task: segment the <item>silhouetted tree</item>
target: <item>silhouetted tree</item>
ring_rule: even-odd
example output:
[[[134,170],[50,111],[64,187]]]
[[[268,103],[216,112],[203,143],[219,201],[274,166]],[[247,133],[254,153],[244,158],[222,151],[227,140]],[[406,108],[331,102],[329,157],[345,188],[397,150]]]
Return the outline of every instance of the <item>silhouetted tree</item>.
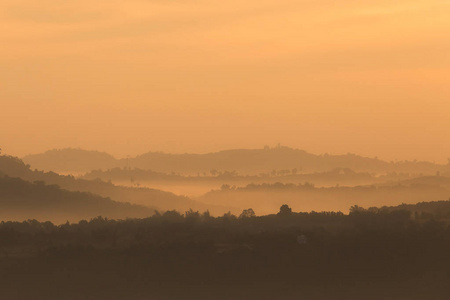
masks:
[[[350,214],[365,212],[367,210],[357,205],[353,205],[355,206],[351,206],[349,210]]]
[[[286,204],[285,204],[281,206],[278,215],[283,216],[287,216],[291,214],[292,214],[292,209]]]
[[[239,217],[240,218],[246,218],[255,217],[256,215],[253,209],[251,208],[243,210]]]

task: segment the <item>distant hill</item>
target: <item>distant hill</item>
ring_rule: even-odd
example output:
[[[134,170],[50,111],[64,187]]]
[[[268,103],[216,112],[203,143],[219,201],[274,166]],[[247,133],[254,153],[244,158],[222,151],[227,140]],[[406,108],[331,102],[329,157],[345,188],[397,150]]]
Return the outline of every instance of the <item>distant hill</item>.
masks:
[[[395,206],[371,207],[367,208],[357,207],[352,207],[352,210],[356,210],[360,212],[380,212],[387,211],[387,212],[399,210],[405,210],[411,212],[411,217],[416,220],[425,219],[431,219],[450,222],[450,198],[447,200],[424,202],[420,202],[415,204],[403,204]]]
[[[349,168],[356,172],[384,173],[389,172],[402,172],[431,175],[439,171],[446,171],[449,167],[428,162],[407,161],[399,162],[388,162],[373,158],[362,157],[354,154],[338,155],[315,155],[302,150],[285,147],[266,148],[262,149],[236,149],[204,154],[173,154],[158,152],[149,152],[132,158],[122,159],[117,159],[105,153],[73,149],[53,150],[40,154],[27,156],[22,159],[34,168],[59,172],[87,172],[100,169],[110,169],[118,167],[140,168],[157,172],[171,173],[172,172],[195,175],[199,173],[209,173],[214,170],[225,171],[236,171],[241,174],[256,174],[279,170],[291,171],[295,169],[300,173],[326,172],[338,168]]]
[[[196,202],[184,196],[178,196],[172,193],[148,188],[137,188],[117,186],[109,182],[104,182],[100,180],[91,180],[77,179],[72,176],[64,176],[53,172],[33,171],[21,160],[17,158],[9,156],[0,156],[0,173],[13,177],[18,177],[31,182],[38,181],[42,181],[48,184],[55,184],[70,191],[80,191],[93,193],[104,197],[108,197],[115,201],[122,202],[128,202],[136,204],[144,205],[151,208],[162,210],[168,210],[177,209],[181,211],[189,210],[190,208],[194,209],[207,210],[206,206]]]
[[[271,172],[255,175],[241,175],[236,173],[226,171],[224,172],[218,171],[213,175],[209,173],[205,175],[190,175],[170,174],[135,168],[114,168],[106,170],[94,170],[79,177],[88,180],[100,179],[104,181],[120,182],[141,183],[145,185],[156,184],[160,182],[187,184],[209,183],[214,182],[220,185],[225,184],[239,185],[251,183],[273,183],[278,182],[289,183],[308,182],[323,186],[338,185],[353,185],[370,184],[387,180],[385,176],[381,177],[376,177],[369,173],[357,173],[349,169],[337,168],[333,170],[325,172],[309,173],[298,174],[297,171],[287,170],[281,170],[278,172]],[[395,179],[402,178],[396,175]]]
[[[338,211],[347,212],[351,206],[355,205],[366,207],[373,207],[399,205],[403,203],[410,204],[426,201],[433,201],[446,199],[450,199],[450,189],[443,186],[430,185],[424,184],[413,184],[409,185],[396,183],[388,185],[376,186],[378,185],[347,187],[316,187],[310,184],[291,184],[276,183],[272,184],[249,184],[243,187],[236,188],[225,186],[220,190],[212,191],[198,198],[198,200],[207,203],[214,203],[217,205],[226,204],[233,207],[232,213],[237,213],[244,209],[253,208],[257,214],[268,214],[275,210],[283,204],[287,204],[295,211]]]
[[[147,217],[153,214],[154,210],[146,207],[124,203],[115,202],[108,198],[101,197],[90,193],[68,191],[60,188],[56,185],[46,185],[42,182],[38,181],[31,183],[18,178],[13,178],[6,176],[0,178],[0,220],[4,221],[15,220],[21,221],[29,219],[37,219],[43,221],[50,221],[58,223],[62,223],[68,221],[74,222],[84,219],[88,220],[99,216],[122,219],[129,218],[138,218]]]
[[[450,189],[450,177],[448,176],[443,176],[437,175],[439,176],[422,176],[405,180],[399,181],[398,184],[410,186],[428,186],[443,187],[449,189]]]
[[[115,165],[117,161],[112,155],[102,152],[94,151],[90,151],[79,149],[68,148],[59,150],[55,149],[41,154],[36,154],[24,156],[23,161],[31,165],[33,169],[63,173],[76,172],[84,172],[87,170],[107,168]]]

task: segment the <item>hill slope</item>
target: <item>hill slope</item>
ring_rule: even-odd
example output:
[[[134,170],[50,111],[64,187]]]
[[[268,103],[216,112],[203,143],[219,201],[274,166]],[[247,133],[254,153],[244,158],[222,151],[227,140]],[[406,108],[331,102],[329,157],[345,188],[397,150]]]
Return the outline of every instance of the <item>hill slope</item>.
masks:
[[[268,214],[274,211],[283,204],[287,204],[295,211],[340,211],[347,212],[350,207],[356,204],[364,207],[401,205],[403,203],[411,204],[426,201],[433,201],[449,199],[450,195],[450,190],[442,186],[430,185],[406,185],[398,184],[378,186],[373,185],[369,186],[343,187],[324,187],[318,188],[308,184],[288,184],[277,183],[273,184],[250,184],[244,187],[232,188],[224,188],[220,190],[212,191],[197,199],[205,203],[214,203],[218,205],[227,203],[228,205],[233,206],[232,212],[237,214],[244,209],[253,208],[257,214]]]
[[[69,148],[60,150],[56,149],[50,150],[44,153],[25,156],[22,160],[34,168],[39,170],[59,172],[59,173],[72,172],[86,172],[84,171],[100,168],[107,168],[117,163],[117,160],[112,156],[104,152],[81,150],[83,149],[76,149]]]
[[[105,153],[72,149],[52,150],[42,154],[26,156],[23,160],[34,168],[59,172],[87,172],[98,169],[109,169],[117,167],[127,167],[144,169],[167,173],[178,172],[187,174],[208,173],[212,170],[230,171],[234,170],[242,174],[257,174],[263,172],[270,172],[274,170],[289,170],[296,169],[301,172],[324,172],[339,168],[349,168],[356,172],[372,172],[376,173],[399,172],[434,174],[438,171],[446,171],[446,166],[436,164],[428,162],[388,162],[373,158],[362,157],[354,154],[338,155],[315,155],[302,150],[285,147],[275,147],[277,148],[254,149],[236,149],[204,154],[173,154],[157,152],[150,152],[133,158],[121,159],[116,159]]]
[[[77,179],[72,176],[63,176],[52,172],[32,171],[29,166],[19,159],[9,156],[0,156],[0,172],[11,177],[18,177],[30,182],[37,181],[43,181],[49,184],[55,184],[70,191],[80,191],[93,193],[104,197],[108,197],[115,201],[122,202],[128,202],[147,206],[153,208],[163,210],[169,210],[176,209],[182,211],[191,209],[206,210],[206,206],[203,205],[183,196],[178,196],[172,193],[148,188],[136,188],[116,186],[111,183],[105,182],[98,180],[93,181],[89,180]]]
[[[42,182],[37,181],[33,183],[28,182],[21,179],[5,176],[0,178],[0,220],[20,220],[35,219],[60,223],[67,221],[77,221],[83,219],[90,219],[99,216],[124,219],[129,217],[138,218],[150,216],[155,211],[146,207],[125,203],[121,203],[89,193],[67,191],[62,189],[56,185],[46,185]]]

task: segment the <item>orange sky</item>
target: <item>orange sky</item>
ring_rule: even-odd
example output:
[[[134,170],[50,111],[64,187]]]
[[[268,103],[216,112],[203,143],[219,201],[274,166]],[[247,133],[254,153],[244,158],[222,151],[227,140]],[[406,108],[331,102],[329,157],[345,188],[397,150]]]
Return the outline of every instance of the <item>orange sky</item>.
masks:
[[[0,5],[0,147],[9,154],[22,155],[44,151],[51,148],[78,147],[107,151],[117,156],[133,155],[151,150],[175,152],[204,152],[230,148],[258,148],[279,143],[317,153],[355,153],[387,159],[420,159],[446,163],[450,150],[450,1],[426,0],[391,1],[273,0],[224,1],[214,0],[66,0],[1,0]]]

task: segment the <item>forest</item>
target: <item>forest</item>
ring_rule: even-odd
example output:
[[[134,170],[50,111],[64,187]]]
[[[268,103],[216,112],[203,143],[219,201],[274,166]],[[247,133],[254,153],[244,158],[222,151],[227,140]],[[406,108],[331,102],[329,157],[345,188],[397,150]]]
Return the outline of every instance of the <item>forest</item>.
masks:
[[[40,299],[169,299],[179,298],[250,299],[362,299],[441,299],[448,294],[450,279],[448,254],[450,250],[449,206],[447,202],[435,204],[434,208],[446,207],[445,215],[415,213],[403,207],[377,208],[365,209],[355,206],[349,214],[330,212],[295,213],[288,205],[281,206],[277,214],[256,217],[249,208],[237,216],[228,213],[218,217],[190,210],[184,213],[169,211],[141,219],[113,220],[101,217],[58,225],[34,220],[0,223],[1,298]]]

